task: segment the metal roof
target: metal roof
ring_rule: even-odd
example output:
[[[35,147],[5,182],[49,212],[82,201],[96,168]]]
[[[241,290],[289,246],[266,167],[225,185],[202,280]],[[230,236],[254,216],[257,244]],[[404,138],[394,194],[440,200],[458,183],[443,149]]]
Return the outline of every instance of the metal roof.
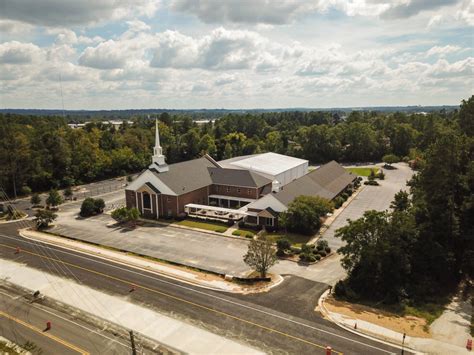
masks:
[[[271,183],[273,181],[254,172],[248,170],[234,169],[221,168],[209,167],[208,170],[212,180],[214,184],[250,187],[254,188],[263,186]]]
[[[244,169],[249,169],[261,173],[263,173],[275,176],[300,165],[309,163],[306,160],[288,156],[271,152],[246,156],[237,157],[219,162],[222,166],[232,166]]]

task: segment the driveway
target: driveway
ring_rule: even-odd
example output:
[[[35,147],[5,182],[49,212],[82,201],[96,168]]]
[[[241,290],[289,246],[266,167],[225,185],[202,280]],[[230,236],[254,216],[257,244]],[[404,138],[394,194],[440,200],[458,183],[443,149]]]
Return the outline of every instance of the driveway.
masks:
[[[377,180],[381,186],[369,186],[363,185],[363,189],[341,213],[333,222],[327,230],[323,233],[323,237],[328,241],[330,247],[335,251],[344,244],[340,239],[334,237],[336,230],[346,225],[348,219],[355,220],[361,217],[368,210],[374,210],[381,211],[389,209],[391,203],[395,195],[398,191],[407,189],[406,182],[411,179],[413,172],[406,164],[400,163],[392,165],[398,169],[390,170],[384,169],[385,180]]]

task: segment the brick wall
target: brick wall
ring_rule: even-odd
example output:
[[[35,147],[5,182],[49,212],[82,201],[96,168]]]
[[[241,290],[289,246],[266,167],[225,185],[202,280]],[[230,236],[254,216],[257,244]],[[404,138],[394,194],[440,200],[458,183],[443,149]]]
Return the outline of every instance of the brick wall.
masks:
[[[178,213],[180,213],[184,212],[184,206],[191,203],[208,205],[208,187],[204,187],[199,189],[198,189],[179,196],[178,199],[178,205],[179,209]]]
[[[254,199],[258,198],[258,189],[256,188],[239,187],[235,186],[221,185],[217,185],[215,184],[211,186],[211,194],[221,195],[226,196],[246,198]]]
[[[137,207],[135,191],[129,190],[125,190],[126,207],[128,208],[132,208]]]

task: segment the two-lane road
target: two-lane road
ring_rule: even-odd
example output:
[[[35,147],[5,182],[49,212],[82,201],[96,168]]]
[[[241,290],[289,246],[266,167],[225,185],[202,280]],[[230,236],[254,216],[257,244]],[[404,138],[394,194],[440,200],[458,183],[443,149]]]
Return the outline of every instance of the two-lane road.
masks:
[[[372,341],[345,331],[318,316],[315,312],[292,312],[291,298],[282,299],[280,305],[276,299],[273,307],[266,302],[272,293],[251,296],[223,294],[188,285],[144,271],[132,268],[94,257],[47,245],[35,246],[29,241],[17,236],[14,224],[10,224],[7,228],[1,227],[0,244],[0,257],[21,262],[41,270],[48,271],[48,264],[59,263],[68,268],[72,274],[84,284],[112,294],[127,295],[135,302],[143,304],[158,311],[175,315],[212,331],[243,342],[247,342],[266,351],[276,353],[282,352],[307,354],[324,353],[326,346],[331,346],[336,353],[355,354],[383,354],[400,353],[398,349]],[[137,285],[137,291],[130,295],[129,288],[131,284]],[[14,253],[16,247],[20,247],[22,251],[19,255]],[[296,303],[301,295],[295,294],[294,299]],[[286,282],[279,287],[294,284]],[[316,294],[313,301],[315,307],[317,299]],[[287,308],[284,303],[289,303]]]

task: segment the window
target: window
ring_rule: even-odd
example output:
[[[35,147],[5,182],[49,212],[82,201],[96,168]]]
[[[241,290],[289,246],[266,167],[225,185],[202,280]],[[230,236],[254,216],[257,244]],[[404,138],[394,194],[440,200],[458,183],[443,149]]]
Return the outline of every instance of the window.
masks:
[[[237,188],[237,193],[240,193],[241,191],[241,189],[239,188]]]
[[[148,192],[144,192],[142,193],[143,207],[145,209],[151,209],[151,199],[150,194],[146,193]]]
[[[227,185],[226,190],[229,194],[230,190],[230,187],[228,186]]]
[[[251,195],[251,189],[248,189],[248,195]]]
[[[170,197],[167,197],[166,201],[167,201],[168,204],[171,200]]]

